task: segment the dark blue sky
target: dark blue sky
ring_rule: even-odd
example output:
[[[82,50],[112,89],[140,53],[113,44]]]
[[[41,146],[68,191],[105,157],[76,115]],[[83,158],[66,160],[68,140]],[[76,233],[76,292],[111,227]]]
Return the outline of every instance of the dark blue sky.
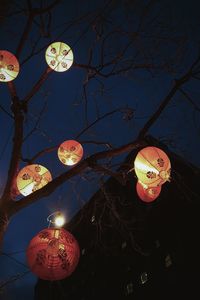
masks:
[[[93,127],[80,137],[79,141],[109,142],[116,147],[134,140],[142,126],[155,110],[172,86],[173,80],[182,75],[190,64],[196,57],[199,50],[199,16],[198,1],[163,1],[162,5],[158,5],[146,12],[144,25],[141,29],[142,41],[148,36],[144,42],[139,43],[125,52],[128,60],[139,51],[153,56],[153,63],[160,64],[162,60],[168,62],[163,70],[140,70],[111,77],[93,79],[87,87],[88,103],[88,123],[94,122],[98,116],[120,107],[131,107],[134,111],[134,117],[129,121],[124,120],[122,113],[117,113]],[[86,78],[84,69],[73,66],[69,71],[62,73],[52,72],[40,91],[32,99],[25,123],[25,132],[28,133],[33,127],[41,111],[45,107],[37,130],[26,141],[23,147],[23,157],[31,157],[41,149],[57,145],[68,139],[74,139],[85,126],[85,102],[83,96],[83,83]],[[48,225],[46,220],[47,216],[56,210],[61,209],[65,213],[68,220],[80,209],[98,187],[98,178],[90,175],[89,180],[83,176],[77,177],[67,182],[49,197],[43,199],[18,213],[11,221],[5,236],[3,252],[8,253],[20,252],[10,257],[6,256],[0,256],[0,280],[6,280],[17,274],[21,274],[28,269],[19,262],[26,265],[25,250],[31,238]],[[94,46],[92,64],[96,65],[98,61],[100,52],[100,42],[94,47],[95,30],[99,30],[99,34],[103,35],[104,31],[121,30],[134,31],[136,27],[131,18],[138,22],[141,11],[141,6],[137,9],[132,7],[132,1],[121,1],[130,6],[130,16],[123,10],[120,1],[112,1],[115,8],[112,18],[109,16],[110,2],[94,1],[76,1],[65,1],[56,8],[52,14],[52,33],[51,38],[44,38],[40,41],[38,46],[48,45],[51,40],[55,40],[66,24],[79,17],[90,13],[86,20],[72,22],[72,26],[59,37],[58,41],[62,41],[70,45],[73,51],[75,64],[87,64],[89,48]],[[200,166],[200,159],[198,154],[200,149],[200,123],[199,112],[179,93],[173,99],[149,132],[156,137],[169,142],[170,148],[192,163]],[[18,78],[14,81],[20,98],[24,97],[46,67],[45,49],[22,66]],[[0,160],[0,192],[2,193],[6,177],[12,140],[13,124],[9,116],[0,110],[1,133]],[[8,18],[1,23],[0,32],[0,48],[15,53],[19,38],[19,32],[23,29],[26,18],[17,14]],[[33,299],[33,290],[36,277],[30,273],[7,285],[5,293],[7,299],[14,300],[19,297]],[[55,151],[38,159],[37,162],[47,167],[55,177],[65,171],[66,167],[59,162]],[[194,80],[183,87],[190,94],[196,105],[200,106],[199,82]],[[127,42],[126,37],[122,37],[118,37],[108,42],[107,59]],[[10,113],[10,100],[7,85],[0,83],[0,104]],[[30,47],[37,35],[38,26],[35,22],[32,35],[28,39],[27,44],[20,58],[20,64],[30,51]],[[105,149],[105,145],[84,144],[84,157]],[[96,29],[93,23],[106,4],[107,21],[103,29],[96,24]],[[170,66],[177,42],[183,41],[180,50],[179,61],[175,61],[177,74]],[[16,1],[16,10],[20,9],[25,1]],[[155,26],[150,21],[153,16],[157,16],[158,20]],[[123,157],[112,162],[121,162]],[[131,10],[135,13],[130,17]],[[162,27],[162,33],[157,29]],[[169,36],[173,41],[168,42]],[[20,262],[13,261],[12,257]],[[25,165],[22,161],[21,168]],[[140,64],[143,58],[139,58]]]

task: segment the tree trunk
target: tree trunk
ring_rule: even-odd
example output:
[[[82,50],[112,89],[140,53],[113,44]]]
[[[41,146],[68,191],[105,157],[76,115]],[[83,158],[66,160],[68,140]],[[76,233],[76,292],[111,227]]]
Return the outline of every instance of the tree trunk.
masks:
[[[0,206],[0,250],[1,250],[3,245],[3,241],[4,235],[8,226],[9,222],[8,214],[3,210],[2,211]]]

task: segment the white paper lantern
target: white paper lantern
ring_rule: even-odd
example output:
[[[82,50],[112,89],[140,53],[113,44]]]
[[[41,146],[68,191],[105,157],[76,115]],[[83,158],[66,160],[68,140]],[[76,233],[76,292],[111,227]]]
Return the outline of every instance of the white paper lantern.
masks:
[[[20,171],[17,176],[17,186],[19,191],[22,195],[26,196],[39,189],[40,189],[53,179],[48,169],[43,166],[36,164],[31,164],[33,165],[28,165],[22,169]]]
[[[47,64],[48,64],[50,68],[54,70],[54,71],[61,72],[67,71],[72,65],[73,63],[73,53],[71,48],[66,44],[62,42],[56,42],[54,43],[53,43],[47,48],[45,56]]]

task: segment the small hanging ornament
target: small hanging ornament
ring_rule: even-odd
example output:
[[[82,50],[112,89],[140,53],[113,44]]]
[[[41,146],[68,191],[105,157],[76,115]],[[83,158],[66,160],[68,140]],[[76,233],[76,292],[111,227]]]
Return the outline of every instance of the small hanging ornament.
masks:
[[[138,180],[149,187],[154,187],[159,186],[163,184],[170,179],[171,164],[169,159],[165,152],[160,149],[156,147],[146,147],[141,150],[138,153],[136,157],[134,162],[134,166],[135,172],[138,178]]]
[[[62,228],[48,228],[41,231],[31,240],[29,244],[26,252],[28,264],[32,272],[40,278],[44,280],[51,280],[51,281],[63,279],[71,275],[71,274],[75,269],[79,261],[80,251],[78,243],[72,234]]]
[[[143,201],[147,203],[149,203],[155,201],[159,195],[161,191],[161,186],[153,187],[148,188],[150,187],[145,186],[140,182],[138,181],[136,185],[136,190],[139,198]]]
[[[19,63],[17,59],[11,52],[4,50],[0,50],[0,82],[8,82],[14,80],[17,76],[19,72]]]
[[[53,43],[48,47],[46,51],[45,56],[46,61],[50,68],[57,72],[62,72],[66,71],[72,66],[73,62],[73,53],[71,48],[66,44],[62,42],[57,42]]]
[[[78,142],[74,140],[69,140],[64,142],[59,146],[58,151],[58,157],[61,162],[65,165],[71,166],[76,164],[82,159],[83,153],[83,149],[82,145]]]
[[[52,178],[51,174],[48,169],[41,165],[35,164],[31,164],[33,165],[28,165],[22,169],[20,171],[17,176],[17,187],[19,191],[22,195],[26,196],[39,189],[40,189],[52,180]]]

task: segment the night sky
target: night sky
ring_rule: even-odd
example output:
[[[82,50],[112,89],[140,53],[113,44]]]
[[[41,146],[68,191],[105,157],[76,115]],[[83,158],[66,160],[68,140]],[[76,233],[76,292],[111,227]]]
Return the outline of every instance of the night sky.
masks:
[[[84,148],[84,158],[96,152],[108,149],[104,145],[109,142],[114,148],[135,140],[139,131],[161,102],[172,87],[173,81],[181,76],[196,58],[200,50],[199,27],[200,23],[198,1],[163,1],[147,8],[143,16],[143,24],[139,23],[143,5],[149,1],[108,1],[77,0],[73,1],[62,1],[51,13],[51,34],[38,40],[37,49],[44,48],[29,60],[22,64],[30,53],[39,32],[41,19],[37,18],[19,60],[21,66],[19,75],[14,81],[20,100],[24,97],[46,68],[45,53],[47,46],[53,41],[62,41],[71,46],[74,54],[74,65],[64,73],[52,72],[42,87],[32,99],[25,121],[25,137],[34,127],[40,115],[41,117],[36,129],[30,137],[25,140],[22,151],[23,158],[29,158],[42,149],[55,146],[69,139],[76,139],[81,130],[101,116],[118,108],[123,108],[123,112],[118,112],[99,122],[78,138]],[[3,282],[9,281],[0,299],[33,299],[34,285],[37,279],[29,270],[26,263],[25,250],[31,238],[48,225],[47,216],[59,209],[63,211],[68,221],[89,199],[92,194],[98,189],[99,177],[92,173],[74,177],[65,183],[49,196],[19,212],[11,221],[5,236],[3,250],[4,255],[0,255],[0,288]],[[165,142],[175,152],[191,163],[200,167],[200,125],[199,110],[178,92],[148,133]],[[83,86],[87,79],[86,69],[77,65],[87,65],[90,49],[93,49],[92,66],[98,65],[101,51],[101,39],[110,31],[136,32],[137,28],[141,35],[126,51],[124,56],[128,61],[135,56],[138,63],[143,64],[149,61],[158,67],[146,70],[143,68],[132,71],[125,71],[118,75],[105,78],[98,76],[90,81],[86,87],[87,95],[87,121],[85,113],[85,102]],[[0,121],[1,129],[0,160],[0,193],[2,194],[6,179],[12,142],[13,121],[3,109],[10,113],[10,99],[7,84],[0,82]],[[26,22],[26,15],[18,13],[28,2],[24,1],[12,1],[6,13],[8,17],[0,19],[0,49],[15,53],[21,34]],[[69,168],[61,164],[57,157],[56,150],[38,158],[37,162],[47,167],[54,178]],[[127,36],[118,33],[107,40],[105,46],[108,50],[105,55],[105,62],[127,44]],[[200,107],[200,95],[198,79],[184,85],[183,90],[189,94],[196,106]],[[129,121],[124,109],[131,108],[134,113]],[[113,159],[113,164],[122,162],[125,156]],[[107,67],[102,72],[109,73],[112,67]],[[104,15],[104,26],[98,23]],[[52,1],[42,1],[45,6]],[[36,7],[41,1],[33,1]],[[49,20],[46,13],[43,22]],[[95,43],[96,33],[100,36]],[[19,166],[25,167],[23,160]]]

